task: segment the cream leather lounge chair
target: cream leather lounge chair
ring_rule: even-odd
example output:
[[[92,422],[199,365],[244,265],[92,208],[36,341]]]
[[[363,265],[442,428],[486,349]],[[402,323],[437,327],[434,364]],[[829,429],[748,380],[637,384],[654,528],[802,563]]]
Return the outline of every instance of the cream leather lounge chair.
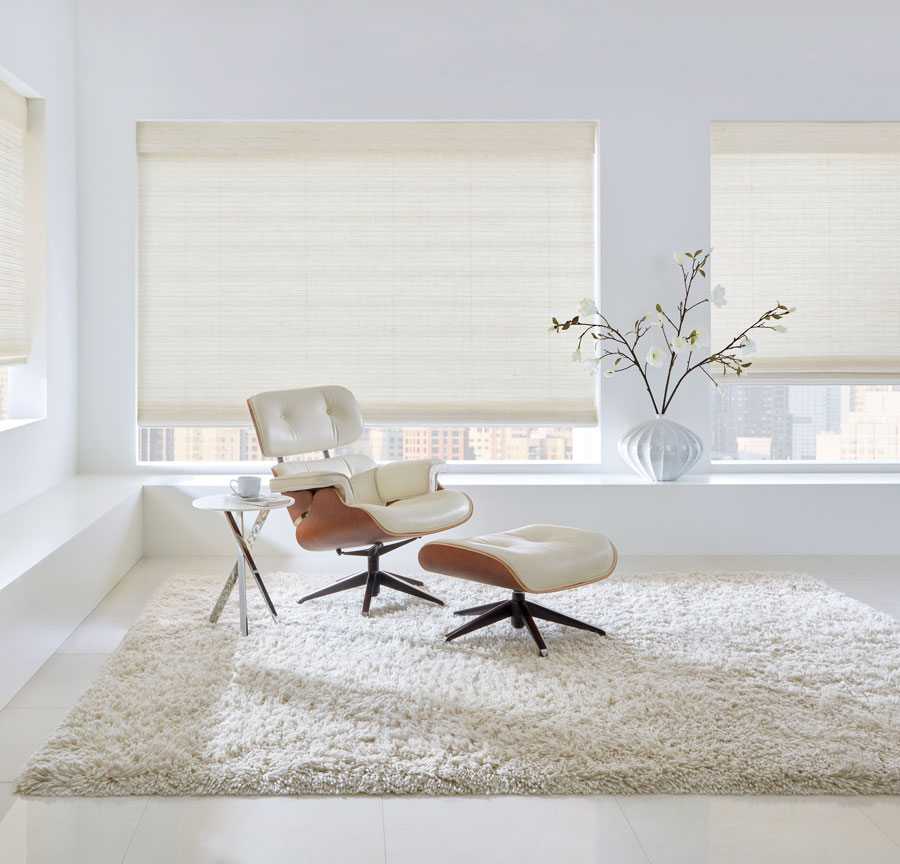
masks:
[[[436,477],[446,464],[439,460],[409,460],[378,466],[366,455],[330,456],[329,450],[357,441],[364,427],[360,409],[352,393],[340,385],[266,392],[247,400],[263,455],[278,459],[270,489],[292,497],[295,503],[288,508],[295,525],[297,542],[305,549],[368,557],[367,571],[346,578],[300,599],[299,603],[352,588],[366,586],[361,614],[368,615],[370,603],[384,586],[442,605],[442,601],[423,589],[421,582],[380,569],[380,556],[425,535],[444,531],[466,522],[472,514],[472,502],[463,492],[442,489]],[[284,461],[288,457],[315,452],[324,451],[321,459]]]

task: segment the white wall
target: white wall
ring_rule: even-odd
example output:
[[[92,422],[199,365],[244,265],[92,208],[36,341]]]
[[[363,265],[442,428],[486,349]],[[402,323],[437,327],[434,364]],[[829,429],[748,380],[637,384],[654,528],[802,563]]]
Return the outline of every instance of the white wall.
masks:
[[[87,471],[127,471],[135,463],[135,179],[134,124],[137,119],[598,119],[601,124],[601,291],[608,316],[630,321],[678,290],[669,250],[708,244],[709,195],[708,130],[709,120],[900,120],[896,88],[900,5],[863,0],[851,6],[830,0],[733,3],[650,0],[626,2],[506,0],[407,0],[308,2],[297,0],[158,0],[152,3],[117,0],[80,0],[78,22],[80,281],[80,468]],[[648,416],[649,408],[632,378],[621,376],[603,383],[604,470],[623,471],[614,443],[621,432]],[[707,386],[697,379],[681,395],[672,416],[703,434],[708,428]]]
[[[0,65],[46,99],[46,311],[47,419],[0,432],[0,513],[62,481],[74,473],[76,462],[76,199],[76,104],[75,19],[74,0],[0,0]]]

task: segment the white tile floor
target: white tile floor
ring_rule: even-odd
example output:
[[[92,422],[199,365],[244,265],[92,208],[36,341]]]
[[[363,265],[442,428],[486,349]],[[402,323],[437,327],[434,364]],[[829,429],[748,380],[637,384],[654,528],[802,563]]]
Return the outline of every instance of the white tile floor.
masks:
[[[18,799],[12,793],[14,779],[22,762],[53,730],[137,616],[154,588],[174,571],[225,573],[230,565],[226,559],[142,559],[0,713],[0,864],[191,862],[326,862],[330,864],[478,862],[614,862],[618,864],[740,864],[744,862],[900,864],[900,798],[648,796],[457,798],[222,798]],[[811,572],[846,593],[900,618],[900,558],[800,556],[624,558],[622,571],[651,570],[779,569]],[[309,558],[261,560],[265,569],[310,569]],[[314,559],[316,571],[343,573],[348,563],[322,554]],[[415,567],[402,549],[392,558],[399,569]]]

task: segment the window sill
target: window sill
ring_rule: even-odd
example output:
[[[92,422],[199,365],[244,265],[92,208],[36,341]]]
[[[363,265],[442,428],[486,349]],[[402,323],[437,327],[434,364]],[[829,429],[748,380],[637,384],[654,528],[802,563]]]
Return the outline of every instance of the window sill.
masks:
[[[672,482],[654,483],[632,474],[602,474],[595,472],[538,473],[534,472],[473,472],[444,472],[441,476],[442,485],[449,487],[492,486],[591,486],[624,487],[643,486],[665,488],[708,486],[792,486],[883,485],[900,485],[900,472],[818,472],[734,473],[690,474]],[[140,478],[141,485],[213,488],[227,487],[235,473],[223,473],[220,467],[217,473],[164,473],[147,474]]]
[[[16,419],[9,419],[0,421],[0,433],[31,424],[39,422],[46,418],[39,417],[34,418]]]

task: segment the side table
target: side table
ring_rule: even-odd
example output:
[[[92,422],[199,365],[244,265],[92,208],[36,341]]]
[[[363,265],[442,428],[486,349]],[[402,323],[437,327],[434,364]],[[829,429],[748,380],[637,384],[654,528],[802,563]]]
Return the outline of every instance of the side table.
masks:
[[[258,569],[251,555],[250,550],[270,512],[293,504],[293,498],[286,496],[273,495],[254,499],[242,499],[234,494],[201,497],[193,501],[193,506],[200,510],[214,510],[223,512],[237,546],[237,559],[209,617],[210,623],[216,623],[235,584],[238,584],[240,613],[240,632],[245,637],[249,632],[247,608],[245,562],[249,565],[257,585],[274,621],[278,623],[278,615],[266,589]],[[248,535],[244,535],[244,512],[257,511],[257,517]],[[235,513],[239,518],[239,528]]]

